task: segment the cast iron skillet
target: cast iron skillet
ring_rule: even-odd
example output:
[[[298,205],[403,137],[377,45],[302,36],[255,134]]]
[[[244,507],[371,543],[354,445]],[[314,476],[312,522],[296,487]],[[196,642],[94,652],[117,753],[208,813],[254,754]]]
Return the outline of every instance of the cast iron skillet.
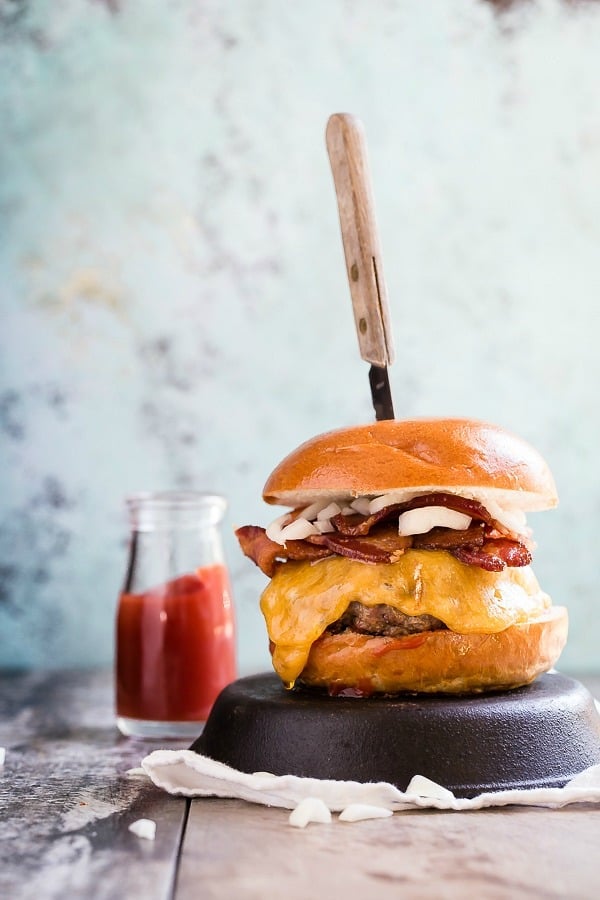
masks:
[[[269,673],[238,679],[219,695],[201,736],[194,743],[191,749],[250,774],[255,771],[339,780],[391,782],[403,791],[414,774],[424,775],[451,790],[457,797],[471,797],[483,792],[517,788],[558,787],[589,766],[600,763],[600,717],[590,693],[578,682],[554,672],[540,677],[531,685],[512,691],[468,697],[408,695],[400,697],[375,696],[365,699],[334,697],[305,689],[286,691],[276,675]]]

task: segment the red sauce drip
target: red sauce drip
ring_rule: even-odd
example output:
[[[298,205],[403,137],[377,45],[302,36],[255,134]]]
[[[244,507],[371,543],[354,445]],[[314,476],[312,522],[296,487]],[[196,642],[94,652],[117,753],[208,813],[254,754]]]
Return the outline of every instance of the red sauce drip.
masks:
[[[124,717],[154,721],[200,721],[206,719],[219,692],[236,677],[235,641],[233,611],[228,575],[223,565],[213,565],[198,570],[140,594],[121,594],[117,618],[117,714]]]
[[[342,684],[333,684],[328,687],[328,692],[330,696],[335,697],[366,698],[371,696],[374,692],[370,679],[366,679],[359,681],[356,685],[350,686],[346,686]]]
[[[380,656],[392,651],[405,650],[414,649],[424,644],[431,632],[419,632],[419,633],[402,637],[385,639],[372,651],[374,656]]]

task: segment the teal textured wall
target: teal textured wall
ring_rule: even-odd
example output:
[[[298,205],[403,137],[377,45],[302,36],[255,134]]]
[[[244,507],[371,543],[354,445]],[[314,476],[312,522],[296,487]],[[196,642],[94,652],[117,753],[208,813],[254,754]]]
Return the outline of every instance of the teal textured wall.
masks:
[[[1,378],[0,663],[8,666],[105,664],[111,659],[114,603],[124,571],[126,531],[122,497],[133,490],[188,486],[223,491],[229,499],[226,546],[236,594],[243,671],[267,667],[266,637],[256,600],[265,580],[239,553],[231,536],[232,524],[266,523],[273,515],[259,500],[265,476],[284,453],[315,432],[371,418],[366,367],[358,358],[324,135],[327,116],[337,110],[360,114],[367,129],[397,353],[391,377],[398,415],[473,415],[503,424],[537,444],[555,471],[562,501],[559,510],[536,516],[536,571],[544,587],[571,610],[571,636],[563,666],[586,671],[600,668],[596,535],[600,505],[598,386],[600,255],[600,9],[598,4],[524,3],[501,13],[483,0],[328,2],[148,0],[33,0],[0,5],[0,222]]]

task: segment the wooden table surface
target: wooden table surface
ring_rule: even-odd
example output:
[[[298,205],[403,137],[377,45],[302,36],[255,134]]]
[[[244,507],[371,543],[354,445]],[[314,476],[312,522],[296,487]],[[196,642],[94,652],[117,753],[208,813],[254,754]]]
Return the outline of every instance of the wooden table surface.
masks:
[[[49,898],[145,898],[231,898],[253,900],[275,897],[296,900],[313,897],[376,900],[396,898],[599,898],[600,806],[574,806],[559,810],[514,807],[468,812],[407,811],[387,819],[348,823],[314,824],[301,831],[287,825],[288,812],[231,800],[203,799],[188,801],[165,794],[144,779],[126,774],[144,755],[164,743],[120,738],[114,724],[110,672],[41,672],[0,676],[0,746],[6,747],[6,763],[0,770],[0,897],[9,900]],[[129,824],[142,817],[157,821],[156,841],[140,839],[128,831]],[[598,697],[600,678],[583,679]]]

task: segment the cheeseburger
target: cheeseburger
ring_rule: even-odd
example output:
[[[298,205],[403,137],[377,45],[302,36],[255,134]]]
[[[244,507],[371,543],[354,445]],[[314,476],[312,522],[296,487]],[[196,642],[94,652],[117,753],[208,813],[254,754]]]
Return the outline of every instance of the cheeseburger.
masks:
[[[332,695],[367,696],[377,692],[472,693],[508,689],[528,684],[555,664],[567,639],[567,615],[540,587],[530,565],[534,546],[525,513],[554,507],[558,500],[552,474],[541,456],[529,444],[497,426],[469,419],[419,419],[403,421],[393,420],[328,432],[309,440],[286,457],[270,475],[263,490],[264,501],[292,508],[266,527],[246,526],[235,531],[243,551],[271,579],[260,600],[267,627],[274,668],[288,689],[298,683],[326,689]]]

